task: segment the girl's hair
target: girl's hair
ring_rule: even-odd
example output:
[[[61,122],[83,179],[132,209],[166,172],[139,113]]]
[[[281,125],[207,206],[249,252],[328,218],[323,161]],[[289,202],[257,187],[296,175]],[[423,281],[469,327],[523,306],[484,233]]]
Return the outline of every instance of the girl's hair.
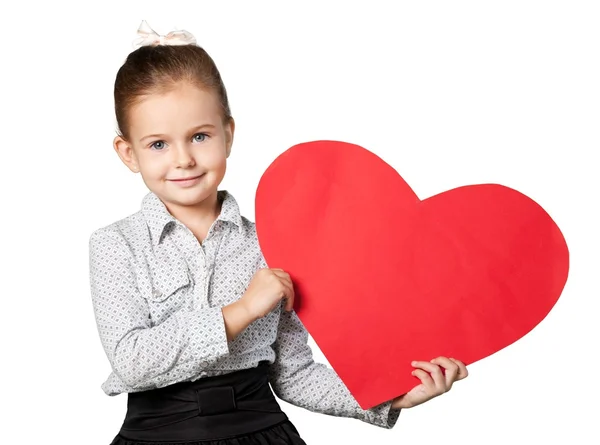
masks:
[[[185,81],[199,88],[218,94],[222,108],[224,122],[231,120],[231,113],[226,90],[218,70],[213,60],[204,49],[196,45],[184,45],[178,46],[158,45],[156,46],[143,46],[130,53],[123,65],[117,73],[114,90],[115,110],[119,135],[128,140],[129,123],[128,118],[130,109],[145,96],[154,93],[164,93],[175,87],[178,82]]]

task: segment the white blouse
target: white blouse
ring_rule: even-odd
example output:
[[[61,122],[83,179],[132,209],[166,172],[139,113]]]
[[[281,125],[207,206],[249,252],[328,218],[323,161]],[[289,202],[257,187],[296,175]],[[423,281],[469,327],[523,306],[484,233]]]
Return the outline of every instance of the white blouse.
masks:
[[[270,381],[275,393],[280,399],[315,412],[336,416],[355,418],[385,428],[393,428],[401,410],[391,409],[391,401],[365,411],[361,408],[332,368],[315,362],[307,342],[308,334],[295,312],[288,313],[279,307],[268,315],[254,322],[233,341],[228,344],[221,308],[239,299],[245,291],[256,271],[267,266],[260,250],[254,223],[241,216],[237,203],[231,194],[221,190],[218,197],[223,200],[221,213],[210,229],[204,242],[200,244],[191,231],[171,215],[160,199],[152,191],[143,198],[141,210],[119,221],[95,231],[90,238],[90,276],[92,300],[100,338],[113,370],[101,387],[109,396],[163,387],[178,382],[189,381],[257,366],[262,361],[270,362]]]

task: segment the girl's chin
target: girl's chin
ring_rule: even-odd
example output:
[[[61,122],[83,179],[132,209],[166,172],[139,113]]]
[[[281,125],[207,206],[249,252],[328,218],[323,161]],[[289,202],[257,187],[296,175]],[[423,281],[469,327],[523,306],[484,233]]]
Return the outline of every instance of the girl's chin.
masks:
[[[203,190],[184,189],[186,190],[179,190],[174,192],[171,190],[165,193],[155,193],[162,199],[176,204],[188,206],[198,205],[215,196],[217,189],[212,190],[201,189]]]

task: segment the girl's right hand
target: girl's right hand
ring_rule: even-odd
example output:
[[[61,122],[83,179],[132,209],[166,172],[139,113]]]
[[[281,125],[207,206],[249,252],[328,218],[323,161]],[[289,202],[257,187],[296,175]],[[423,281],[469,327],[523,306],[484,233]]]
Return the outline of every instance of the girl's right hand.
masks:
[[[282,299],[286,299],[285,311],[290,311],[293,309],[294,297],[294,288],[289,274],[281,269],[271,269],[265,268],[257,271],[253,277],[246,291],[240,300],[243,305],[253,320],[261,318],[273,311],[278,305]]]

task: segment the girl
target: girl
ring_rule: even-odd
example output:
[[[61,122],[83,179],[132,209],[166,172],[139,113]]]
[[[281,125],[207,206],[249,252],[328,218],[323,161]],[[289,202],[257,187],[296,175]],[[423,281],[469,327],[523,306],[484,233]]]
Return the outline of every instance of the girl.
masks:
[[[234,125],[225,88],[213,60],[185,30],[160,37],[142,23],[142,45],[128,56],[116,77],[114,96],[119,133],[113,145],[121,160],[133,173],[139,173],[149,190],[138,212],[94,232],[90,238],[90,275],[93,304],[101,341],[113,371],[101,387],[110,396],[128,392],[128,409],[122,426],[112,445],[174,442],[213,444],[304,444],[295,428],[281,410],[272,391],[283,400],[313,411],[336,416],[352,417],[385,428],[393,428],[401,409],[418,405],[449,390],[454,382],[468,376],[463,362],[445,357],[413,363],[413,374],[423,382],[408,393],[369,410],[362,410],[333,370],[314,361],[307,341],[308,335],[293,310],[294,290],[289,274],[280,269],[268,268],[260,251],[254,224],[242,216],[232,194],[219,189],[233,142]]]

